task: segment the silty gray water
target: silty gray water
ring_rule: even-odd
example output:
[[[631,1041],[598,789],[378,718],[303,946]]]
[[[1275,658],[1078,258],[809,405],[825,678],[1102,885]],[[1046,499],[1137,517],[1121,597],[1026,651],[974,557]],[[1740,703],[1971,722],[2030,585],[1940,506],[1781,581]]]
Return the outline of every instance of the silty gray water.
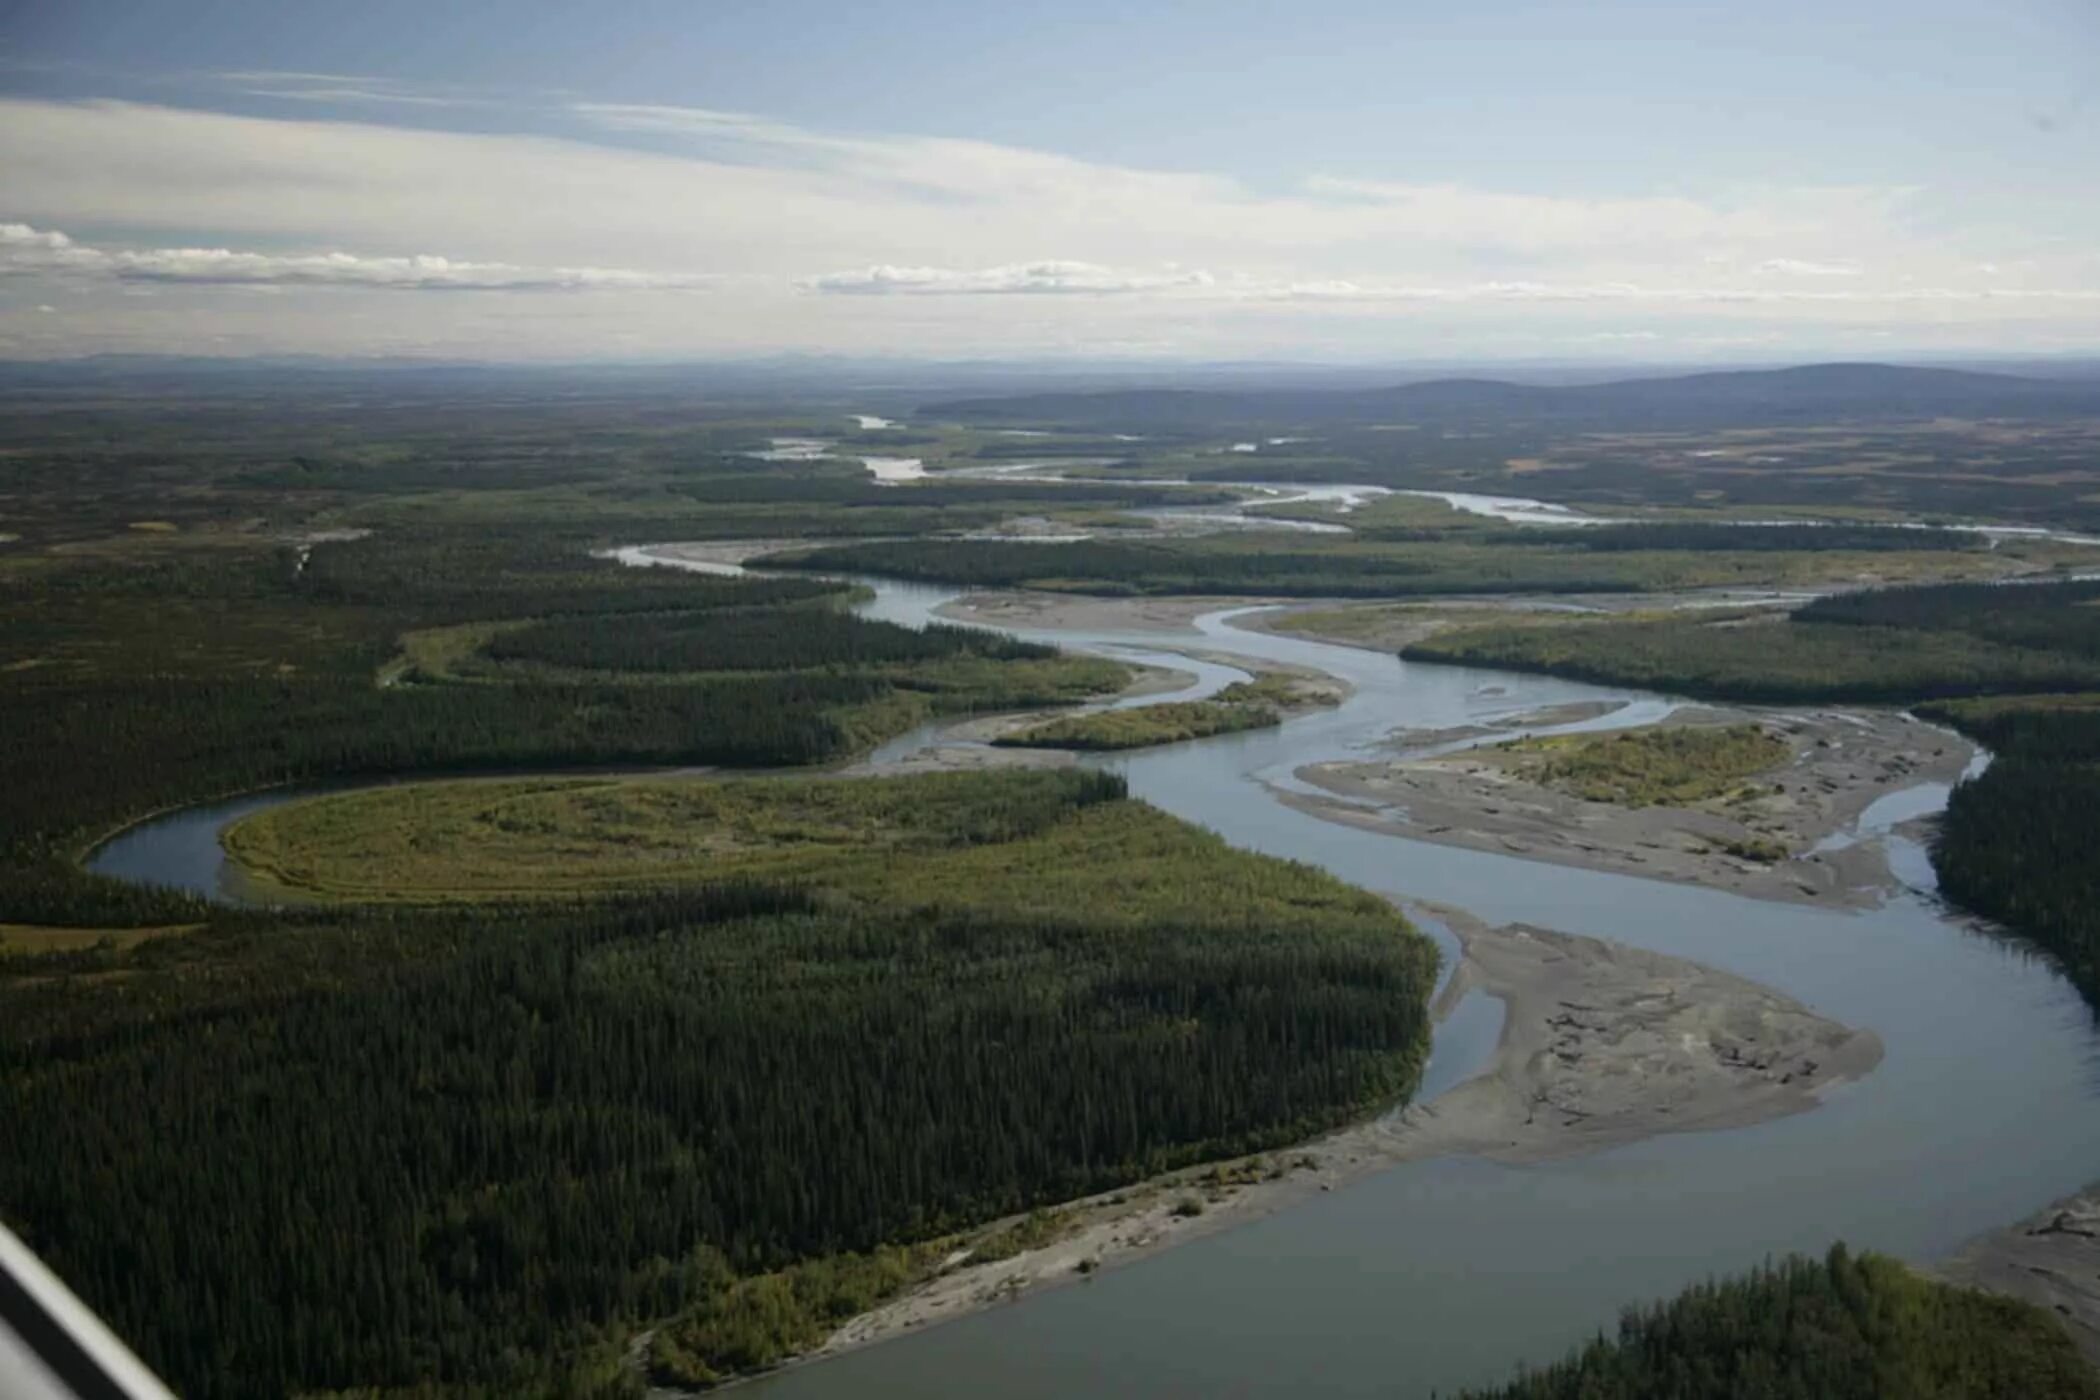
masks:
[[[1848,1024],[1874,1029],[1887,1047],[1883,1065],[1812,1112],[1744,1129],[1663,1137],[1575,1160],[1513,1168],[1462,1158],[1401,1166],[1276,1215],[1007,1306],[755,1383],[768,1400],[839,1396],[1417,1396],[1502,1377],[1518,1362],[1544,1362],[1613,1320],[1619,1307],[1791,1249],[1819,1251],[1835,1239],[1927,1261],[2100,1175],[2100,1058],[2084,1005],[2049,967],[1945,914],[1927,894],[1900,893],[1877,911],[1846,914],[1404,840],[1320,821],[1276,799],[1302,764],[1364,755],[1396,728],[1453,728],[1579,700],[1629,703],[1592,727],[1667,712],[1667,697],[1497,671],[1404,663],[1390,655],[1243,630],[1224,612],[1199,620],[1197,648],[1326,670],[1356,687],[1346,704],[1255,731],[1100,760],[1128,776],[1133,794],[1254,850],[1307,861],[1372,890],[1462,907],[1494,923],[1525,921],[1683,955],[1769,984]],[[289,796],[270,793],[156,818],[101,848],[92,864],[106,873],[223,888],[215,834],[232,818]],[[1198,670],[1198,694],[1234,677],[1233,668],[1177,660],[1160,634],[1026,630],[1021,635]],[[1439,1030],[1432,1089],[1476,1068],[1500,1025],[1493,1007],[1471,1001]],[[871,580],[870,615],[920,625],[956,591]],[[1888,841],[1900,874],[1929,886],[1929,869],[1914,846],[1870,829],[1861,838]],[[1906,815],[1943,797],[1928,791],[1890,804]]]

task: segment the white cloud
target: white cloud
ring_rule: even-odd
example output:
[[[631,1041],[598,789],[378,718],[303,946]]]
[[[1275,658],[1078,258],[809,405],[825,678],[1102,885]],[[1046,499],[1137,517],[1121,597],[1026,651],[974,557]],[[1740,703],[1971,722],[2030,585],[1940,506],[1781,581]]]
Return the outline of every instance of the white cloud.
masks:
[[[345,87],[275,87],[257,86],[238,89],[246,95],[282,100],[322,103],[363,104],[379,104],[433,107],[453,107],[477,105],[469,99],[440,97],[431,95]]]
[[[613,130],[674,134],[693,137],[763,140],[771,144],[817,144],[819,139],[792,126],[755,115],[692,107],[636,104],[574,103],[569,109],[587,122]],[[850,141],[826,140],[821,143],[830,146],[851,146]]]
[[[2100,300],[2100,288],[1967,288],[1944,286],[1856,289],[1748,286],[1714,283],[1659,285],[1628,282],[1564,283],[1534,281],[1489,281],[1465,283],[1293,282],[1198,270],[1142,271],[1071,261],[1043,261],[977,270],[882,265],[803,279],[797,285],[816,292],[856,295],[969,296],[1020,294],[1163,294],[1185,301],[1467,305],[1471,304],[1642,303],[1656,306],[1920,303],[1957,304],[1990,300],[2084,302]],[[1823,270],[1803,276],[1853,276],[1856,272]]]
[[[1334,344],[1452,348],[1668,325],[1674,341],[1782,324],[1807,336],[1872,320],[1946,337],[1976,325],[2009,342],[2040,331],[2098,339],[2100,191],[2063,194],[2045,225],[2058,242],[1917,207],[1917,192],[1900,188],[1739,188],[1581,195],[1341,177],[1316,170],[1258,189],[1217,173],[1132,168],[966,139],[823,133],[748,112],[600,103],[539,108],[535,125],[560,124],[569,136],[401,128],[374,121],[268,119],[134,104],[0,98],[1,214],[20,221],[21,235],[0,249],[0,268],[22,277],[113,284],[129,304],[67,305],[67,327],[133,341],[157,325],[225,326],[243,344],[442,343],[448,352],[569,353],[819,348],[929,353],[1173,344],[1198,354]],[[220,75],[249,89],[467,100],[471,92],[396,88],[351,74]],[[362,323],[348,313],[369,291],[477,290],[476,298],[398,298]],[[716,291],[698,317],[689,298],[571,296],[592,289],[652,291],[705,285]],[[236,307],[221,286],[283,288]],[[40,230],[94,230],[84,246]],[[523,112],[513,96],[483,110]]]
[[[1488,282],[1450,285],[1329,283],[1276,285],[1241,281],[1218,284],[1227,293],[1253,297],[1313,301],[1421,303],[1569,303],[1630,302],[1669,306],[1899,304],[1935,303],[1954,304],[2000,300],[2073,304],[2100,301],[2100,287],[2013,288],[1928,286],[1864,289],[1783,288],[1718,284],[1660,285],[1634,283],[1598,283]]]
[[[420,107],[471,107],[491,105],[493,98],[453,88],[413,85],[382,77],[289,71],[224,71],[209,75],[210,80],[242,94],[282,100],[328,104],[375,104]]]
[[[969,271],[940,268],[879,265],[856,271],[828,274],[807,280],[803,285],[820,292],[865,295],[1118,294],[1211,288],[1216,280],[1203,270],[1154,272],[1115,269],[1085,262],[1049,260]]]
[[[0,223],[0,275],[56,274],[134,282],[190,283],[226,286],[320,286],[422,291],[597,291],[690,290],[708,286],[715,280],[704,275],[655,273],[598,267],[538,268],[496,263],[458,261],[439,256],[372,257],[340,252],[294,255],[267,254],[219,248],[163,248],[139,250],[110,250],[80,245],[64,234],[17,223]]]
[[[1857,277],[1862,271],[1856,264],[1817,261],[1788,257],[1766,259],[1756,267],[1759,272],[1783,274],[1791,276],[1825,278],[1836,277]]]

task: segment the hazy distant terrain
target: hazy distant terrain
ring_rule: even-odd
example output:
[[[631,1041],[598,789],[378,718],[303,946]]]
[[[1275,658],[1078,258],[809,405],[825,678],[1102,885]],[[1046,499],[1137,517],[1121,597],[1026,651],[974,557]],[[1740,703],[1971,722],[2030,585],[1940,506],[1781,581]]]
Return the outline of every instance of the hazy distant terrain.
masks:
[[[1777,370],[1730,371],[1584,385],[1539,385],[1492,379],[1443,379],[1371,390],[1341,388],[1240,391],[1181,389],[1036,394],[927,404],[921,416],[979,422],[1144,429],[1220,429],[1245,424],[1346,425],[1405,422],[1425,425],[1615,429],[1797,425],[1809,421],[1865,422],[1953,417],[2055,416],[2100,413],[2100,382],[1867,364],[1829,364]]]

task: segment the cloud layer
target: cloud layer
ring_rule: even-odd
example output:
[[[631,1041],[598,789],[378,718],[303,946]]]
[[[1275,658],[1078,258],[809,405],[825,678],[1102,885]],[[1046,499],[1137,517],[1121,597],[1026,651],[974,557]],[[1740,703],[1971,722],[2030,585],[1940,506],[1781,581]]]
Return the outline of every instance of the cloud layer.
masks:
[[[599,268],[537,268],[498,263],[463,262],[432,255],[376,257],[339,252],[287,256],[204,247],[109,250],[79,244],[63,233],[16,223],[0,223],[0,276],[47,275],[126,282],[250,286],[320,286],[415,291],[583,291],[688,290],[704,287],[716,280],[700,275]]]
[[[693,107],[561,103],[486,102],[475,120],[529,125],[518,133],[431,129],[431,114],[479,98],[325,74],[239,74],[246,87],[348,105],[335,121],[279,119],[130,103],[0,100],[0,248],[0,354],[193,340],[199,326],[243,347],[591,355],[799,348],[920,352],[1411,353],[1643,342],[1853,344],[1877,335],[1921,343],[2100,343],[2100,191],[2065,192],[2045,228],[1915,189],[1874,186],[1721,188],[1580,194],[1360,179],[1316,170],[1259,189],[1219,173],[1131,168],[962,138],[822,133],[758,115]],[[386,315],[345,314],[369,293],[475,291],[474,298],[394,298]],[[422,99],[417,129],[348,117]],[[705,289],[710,297],[590,296]],[[230,288],[277,288],[277,298],[233,297]]]
[[[1171,270],[1157,273],[1113,268],[1080,261],[1050,260],[969,271],[941,268],[880,265],[856,271],[832,273],[806,280],[803,285],[818,292],[867,295],[1124,294],[1178,290],[1208,290],[1217,281],[1207,272]]]

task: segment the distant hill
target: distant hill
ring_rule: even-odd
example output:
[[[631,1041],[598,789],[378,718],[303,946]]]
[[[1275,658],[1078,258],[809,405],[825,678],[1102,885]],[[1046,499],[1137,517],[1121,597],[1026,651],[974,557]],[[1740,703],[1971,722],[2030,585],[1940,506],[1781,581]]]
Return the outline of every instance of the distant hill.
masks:
[[[1341,426],[1396,422],[1459,426],[1489,423],[1570,428],[1749,426],[1810,421],[2100,415],[2100,382],[1860,363],[1835,363],[1774,370],[1715,372],[1574,386],[1527,385],[1489,379],[1441,379],[1379,389],[1243,391],[1131,390],[968,399],[924,405],[919,417],[947,421],[1165,431],[1216,430],[1241,425]]]

